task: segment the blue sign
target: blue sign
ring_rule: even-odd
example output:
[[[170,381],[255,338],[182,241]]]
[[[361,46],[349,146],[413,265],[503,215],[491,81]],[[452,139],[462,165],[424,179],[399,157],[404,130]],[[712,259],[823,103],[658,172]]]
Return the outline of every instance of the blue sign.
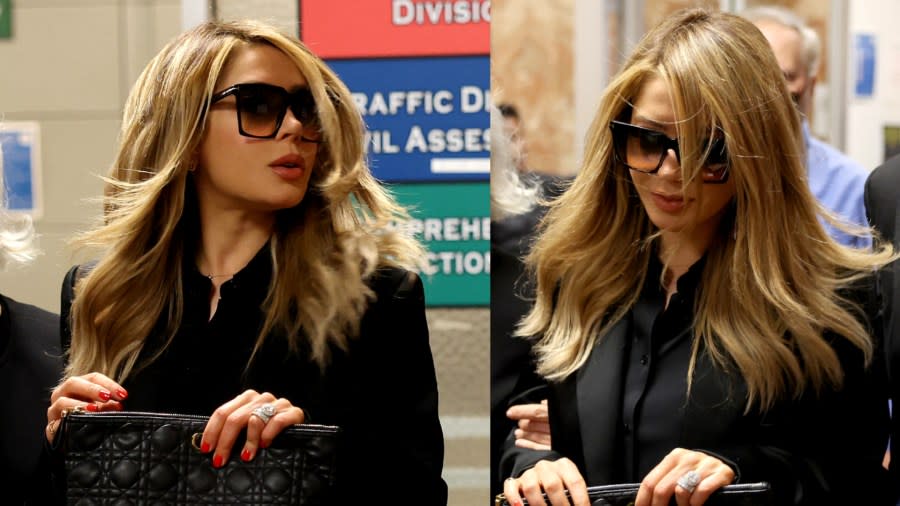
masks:
[[[394,58],[355,60],[333,60],[328,62],[350,89],[367,127],[367,148],[371,170],[381,180],[390,182],[489,181],[490,132],[489,87],[490,64],[488,56],[468,57]]]
[[[856,70],[855,93],[856,97],[872,97],[874,90],[876,51],[875,39],[873,35],[867,34],[857,34],[855,37],[855,56]]]
[[[8,208],[12,210],[39,214],[38,203],[36,196],[36,143],[38,132],[37,123],[18,123],[8,122],[0,125],[0,146],[2,146],[4,190],[8,199]]]

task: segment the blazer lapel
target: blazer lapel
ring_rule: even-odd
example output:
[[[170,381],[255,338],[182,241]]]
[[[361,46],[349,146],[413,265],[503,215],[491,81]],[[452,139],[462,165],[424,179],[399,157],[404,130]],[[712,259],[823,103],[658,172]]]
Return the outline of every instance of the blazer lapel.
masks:
[[[579,428],[584,451],[586,479],[588,483],[610,483],[612,478],[611,470],[615,467],[615,442],[621,407],[620,396],[623,378],[623,362],[627,348],[630,323],[630,314],[617,323],[608,334],[596,344],[585,366],[581,368],[577,374],[576,393]]]

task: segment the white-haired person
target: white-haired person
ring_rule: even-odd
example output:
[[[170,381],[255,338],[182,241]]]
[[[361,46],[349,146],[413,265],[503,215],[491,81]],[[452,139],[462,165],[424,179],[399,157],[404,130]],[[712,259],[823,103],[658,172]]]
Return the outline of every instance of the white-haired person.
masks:
[[[39,472],[43,438],[42,428],[51,389],[58,383],[62,370],[59,335],[59,319],[57,315],[37,307],[17,301],[0,293],[0,384],[4,389],[4,402],[0,414],[0,473],[4,483],[16,485],[7,487],[2,502],[9,504],[22,504],[37,487],[31,483]],[[34,243],[35,232],[30,216],[13,214],[8,208],[8,199],[3,174],[3,156],[0,148],[0,270],[15,264],[27,264],[36,254]]]
[[[500,461],[505,493],[512,504],[553,505],[588,505],[587,485],[640,483],[636,506],[700,505],[729,483],[768,482],[774,505],[887,504],[887,472],[881,465],[888,434],[886,384],[873,315],[873,270],[895,258],[889,244],[873,252],[841,245],[829,236],[818,219],[819,207],[807,184],[800,117],[767,40],[751,22],[734,15],[692,8],[672,15],[643,38],[604,93],[587,136],[583,165],[571,187],[551,205],[526,263],[536,283],[536,302],[517,330],[519,335],[534,337],[537,371],[548,383],[550,450],[516,447],[512,433]]]
[[[821,60],[821,44],[818,34],[799,16],[783,6],[769,5],[758,5],[744,10],[741,15],[755,24],[762,32],[770,44],[787,83],[788,89],[801,114],[803,137],[806,149],[807,180],[812,193],[823,206],[840,220],[862,227],[867,225],[864,193],[865,181],[870,171],[835,148],[811,134],[809,122],[813,112],[814,93]],[[871,246],[871,237],[867,235],[850,233],[823,220],[826,230],[840,243],[856,247],[867,248]]]
[[[227,466],[233,446],[240,459],[250,461],[281,431],[294,424],[312,422],[342,427],[334,504],[361,504],[397,493],[425,504],[446,504],[448,490],[442,478],[443,440],[438,415],[438,391],[425,314],[422,282],[412,270],[421,265],[423,250],[416,240],[392,228],[393,221],[408,216],[373,176],[365,163],[362,120],[348,90],[333,71],[297,39],[259,22],[207,22],[182,34],[166,46],[143,70],[126,103],[118,153],[107,177],[103,223],[82,237],[82,242],[100,249],[95,265],[70,270],[63,287],[64,336],[69,342],[65,377],[54,392],[44,425],[51,439],[64,410],[81,407],[89,411],[130,410],[210,415],[200,445],[214,467]]]

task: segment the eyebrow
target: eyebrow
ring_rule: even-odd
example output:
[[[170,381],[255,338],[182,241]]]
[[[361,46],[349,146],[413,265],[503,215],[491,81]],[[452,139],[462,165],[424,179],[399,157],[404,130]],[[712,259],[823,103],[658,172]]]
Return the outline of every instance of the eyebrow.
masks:
[[[639,121],[648,126],[659,128],[660,130],[664,130],[667,127],[672,126],[672,123],[662,123],[649,118],[647,118],[637,113],[634,113],[634,121]]]

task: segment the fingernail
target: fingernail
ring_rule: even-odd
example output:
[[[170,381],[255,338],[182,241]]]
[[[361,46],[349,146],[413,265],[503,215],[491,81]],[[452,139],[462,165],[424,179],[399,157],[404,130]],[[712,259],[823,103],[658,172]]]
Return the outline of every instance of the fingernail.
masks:
[[[103,390],[101,390],[98,395],[102,401],[109,401],[111,397],[111,396],[110,392]]]
[[[248,462],[251,458],[251,453],[248,449],[244,449],[242,453],[241,454],[241,459],[246,462]]]
[[[210,450],[210,444],[205,442],[201,444],[201,453],[208,453]]]
[[[128,396],[127,392],[123,389],[118,389],[116,392],[117,396],[121,399],[119,400],[124,400]]]
[[[98,407],[96,405],[92,404],[88,404],[85,406],[85,410],[90,412],[94,412],[98,411]]]
[[[263,441],[260,442],[260,447],[264,449],[269,447],[269,446],[271,442]]]
[[[222,467],[223,463],[223,457],[220,455],[215,455],[213,459],[213,466],[214,468],[218,468]]]

